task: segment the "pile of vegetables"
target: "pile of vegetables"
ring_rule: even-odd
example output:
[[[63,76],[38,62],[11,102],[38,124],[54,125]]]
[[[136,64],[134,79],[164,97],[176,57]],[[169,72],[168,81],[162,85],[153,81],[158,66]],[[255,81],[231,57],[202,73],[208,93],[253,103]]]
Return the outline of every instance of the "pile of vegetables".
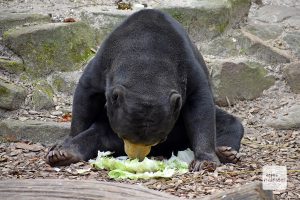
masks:
[[[157,178],[161,177],[168,178],[178,174],[182,174],[188,172],[188,166],[194,156],[193,152],[189,149],[178,152],[178,156],[172,155],[171,159],[161,161],[145,158],[141,163],[138,159],[130,160],[125,156],[116,158],[112,157],[112,152],[100,152],[99,150],[96,160],[91,160],[90,162],[94,168],[99,169],[104,169],[109,170],[108,174],[110,178],[117,180],[122,179],[144,179]]]

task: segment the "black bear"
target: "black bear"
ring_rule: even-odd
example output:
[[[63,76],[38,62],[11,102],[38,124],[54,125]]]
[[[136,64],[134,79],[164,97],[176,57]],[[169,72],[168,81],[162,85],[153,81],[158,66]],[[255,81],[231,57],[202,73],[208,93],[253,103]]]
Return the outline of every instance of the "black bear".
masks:
[[[46,162],[53,166],[66,165],[95,157],[98,150],[115,152],[116,156],[127,154],[131,158],[136,158],[143,160],[146,155],[169,157],[173,153],[190,147],[194,152],[195,156],[194,160],[190,165],[190,171],[198,171],[202,169],[214,169],[219,162],[237,162],[240,145],[244,130],[242,124],[236,118],[215,106],[208,75],[208,71],[202,57],[190,40],[186,32],[178,22],[168,15],[157,10],[145,9],[131,15],[108,36],[95,56],[89,63],[80,79],[74,95],[73,106],[73,115],[70,135],[61,145],[57,145],[51,148],[46,156]]]

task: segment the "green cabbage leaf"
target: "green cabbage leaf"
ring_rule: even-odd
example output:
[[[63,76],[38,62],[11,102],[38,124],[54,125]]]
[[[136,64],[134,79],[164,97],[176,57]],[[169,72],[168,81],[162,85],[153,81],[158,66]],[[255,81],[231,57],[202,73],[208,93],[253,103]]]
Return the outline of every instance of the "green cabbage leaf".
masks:
[[[137,159],[131,160],[126,157],[115,158],[111,156],[112,152],[102,152],[98,151],[98,155],[96,160],[91,160],[90,162],[93,167],[97,169],[104,169],[109,170],[108,174],[110,178],[117,180],[124,179],[143,179],[158,178],[162,177],[165,178],[169,178],[175,175],[182,174],[188,172],[188,162],[183,161],[176,156],[172,155],[171,159],[160,161],[155,160],[146,158],[140,163]],[[193,156],[190,152],[188,153],[182,153],[186,155]],[[193,160],[189,158],[184,160]],[[188,149],[187,151],[192,151]]]

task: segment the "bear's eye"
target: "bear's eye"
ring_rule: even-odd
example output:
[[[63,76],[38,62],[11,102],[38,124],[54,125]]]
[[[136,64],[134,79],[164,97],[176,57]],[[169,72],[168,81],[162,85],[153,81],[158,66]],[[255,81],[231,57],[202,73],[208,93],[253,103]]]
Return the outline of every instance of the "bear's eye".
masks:
[[[114,88],[111,94],[111,98],[110,96],[112,104],[120,104],[124,99],[124,88],[123,90],[122,86],[118,86]]]

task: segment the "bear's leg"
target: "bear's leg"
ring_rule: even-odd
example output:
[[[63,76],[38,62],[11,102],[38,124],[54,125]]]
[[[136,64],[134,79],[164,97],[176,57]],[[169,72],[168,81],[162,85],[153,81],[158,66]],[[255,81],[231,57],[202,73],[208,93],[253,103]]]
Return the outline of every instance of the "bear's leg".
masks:
[[[112,131],[109,125],[107,120],[99,121],[94,124],[88,129],[80,133],[73,137],[69,137],[62,145],[57,145],[51,148],[46,156],[46,162],[52,166],[59,166],[68,165],[78,162],[82,160],[86,161],[92,158],[96,157],[98,150],[103,151],[112,151],[116,153],[113,155],[124,155],[123,145],[123,141]]]
[[[237,163],[239,160],[239,154],[238,154],[242,137],[243,137],[244,131],[243,127],[241,123],[238,119],[224,111],[218,108],[216,108],[216,153],[222,163]]]
[[[104,107],[105,103],[105,98],[104,94],[99,93],[95,93],[92,89],[86,86],[79,82],[74,95],[72,116],[71,131],[69,135],[65,140],[61,146],[57,144],[50,148],[49,152],[46,156],[46,161],[51,165],[67,165],[71,163],[77,162],[80,160],[84,160],[92,154],[90,153],[95,151],[91,148],[96,148],[96,142],[98,137],[99,132],[101,132],[101,126],[95,128],[95,122],[101,118],[105,121],[106,112]]]
[[[195,83],[193,82],[194,87],[190,86],[194,93],[188,97],[182,111],[183,115],[184,124],[186,129],[186,133],[189,139],[190,144],[193,151],[194,151],[195,157],[189,167],[189,171],[196,171],[203,170],[212,171],[216,169],[216,166],[220,164],[218,157],[215,151],[215,141],[216,135],[215,122],[215,110],[212,96],[211,92],[207,86],[206,80],[198,79],[198,74],[201,78],[201,74],[196,73],[193,75],[197,77],[190,77]]]
[[[105,98],[104,94],[100,93],[96,93],[86,86],[84,86],[80,81],[78,85],[77,85],[73,100],[72,120],[71,127],[70,137],[73,137],[82,132],[88,129],[97,119],[101,115],[106,114],[104,106],[106,101]]]
[[[78,162],[82,160],[86,160],[94,154],[96,150],[95,148],[97,144],[97,136],[98,130],[93,127],[90,128],[73,137],[70,137],[66,140],[65,140],[63,144],[59,145],[55,145],[51,147],[47,155],[46,156],[46,162],[52,166],[56,166],[71,165],[69,164]]]

